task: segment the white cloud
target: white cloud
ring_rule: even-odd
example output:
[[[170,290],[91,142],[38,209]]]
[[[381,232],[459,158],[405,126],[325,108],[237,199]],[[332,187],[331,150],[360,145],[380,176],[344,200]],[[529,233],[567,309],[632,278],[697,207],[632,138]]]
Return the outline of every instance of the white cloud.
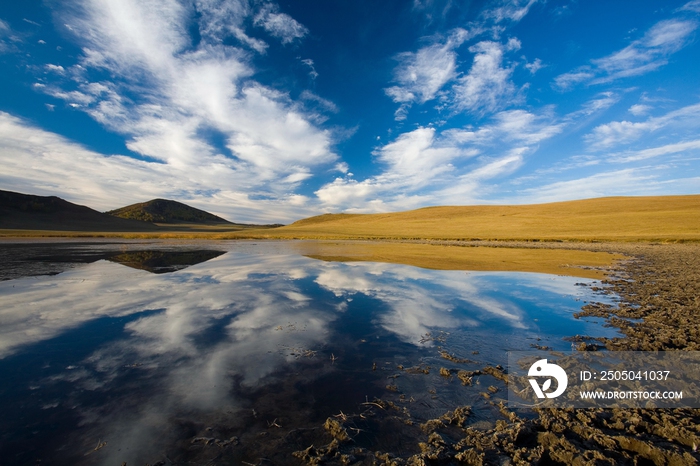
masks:
[[[302,59],[301,62],[306,65],[310,68],[309,75],[313,81],[314,80],[319,76],[319,74],[316,70],[314,65],[314,61],[311,59]]]
[[[315,103],[319,107],[324,111],[332,113],[338,113],[339,110],[336,104],[329,100],[323,98],[312,92],[308,90],[303,90],[299,97],[303,101]]]
[[[402,134],[394,141],[378,149],[374,153],[378,161],[384,164],[386,168],[381,180],[395,185],[395,187],[402,186],[415,190],[419,189],[430,183],[436,182],[442,174],[452,171],[454,167],[451,162],[461,157],[468,158],[477,154],[476,149],[465,149],[453,144],[448,140],[435,138],[435,130],[431,128],[419,128],[411,132]]]
[[[662,183],[658,178],[658,174],[654,170],[630,168],[621,170],[608,171],[572,180],[560,181],[546,185],[528,189],[522,191],[518,202],[550,202],[610,196],[654,195],[663,193]]]
[[[65,70],[62,66],[58,65],[50,64],[45,65],[45,67],[48,71],[60,74],[65,74]]]
[[[639,122],[621,121],[615,121],[595,127],[592,132],[584,137],[592,150],[600,150],[635,141],[641,137],[665,127],[673,126],[678,129],[687,128],[697,131],[700,112],[700,104],[694,104],[668,113],[659,117],[651,117],[644,121]]]
[[[585,82],[592,84],[604,83],[627,77],[640,75],[657,69],[667,64],[669,56],[683,48],[688,42],[691,35],[697,28],[697,22],[690,20],[671,19],[658,22],[648,30],[642,38],[634,41],[625,48],[605,57],[591,61],[593,67],[583,67],[575,71],[563,74],[555,78],[554,85],[562,90],[567,90],[577,84]]]
[[[619,96],[611,92],[602,92],[594,98],[583,105],[581,112],[586,115],[590,115],[609,108],[615,104],[619,101]]]
[[[0,54],[5,53],[12,52],[17,50],[14,44],[21,41],[19,37],[13,32],[9,24],[5,20],[0,19]]]
[[[563,74],[556,77],[554,81],[554,85],[558,88],[562,90],[567,90],[572,87],[580,83],[585,82],[593,78],[595,75],[590,69],[589,67],[584,67],[579,70]]]
[[[434,99],[445,84],[456,77],[456,50],[470,35],[466,30],[458,28],[451,31],[447,39],[443,42],[439,42],[422,48],[415,52],[404,52],[396,56],[399,64],[394,71],[394,80],[398,85],[385,89],[386,94],[395,102],[403,104],[396,113],[397,120],[405,120],[407,110],[413,102],[421,104]]]
[[[280,39],[283,44],[291,43],[296,39],[300,39],[309,33],[308,29],[288,15],[284,13],[279,13],[277,5],[271,4],[265,4],[255,16],[254,20],[254,24],[263,28],[272,36]]]
[[[536,0],[503,0],[496,2],[498,6],[491,7],[485,10],[482,14],[485,18],[492,20],[496,23],[507,21],[519,22],[528,12],[530,8],[538,1]]]
[[[195,7],[201,18],[199,23],[201,35],[210,42],[221,42],[228,36],[234,37],[244,44],[260,53],[265,53],[268,46],[264,41],[248,36],[245,32],[244,22],[252,13],[249,2],[245,0],[195,0]]]
[[[529,203],[540,203],[613,196],[641,196],[697,194],[697,188],[700,184],[700,176],[687,176],[663,170],[664,167],[643,167],[629,169],[603,172],[572,180],[562,181],[525,190],[519,192],[515,199],[502,199],[498,202]]]
[[[553,116],[546,114],[538,115],[522,110],[512,110],[498,113],[493,118],[494,124],[483,126],[477,130],[469,129],[455,129],[447,130],[442,134],[461,144],[470,143],[478,145],[508,142],[512,142],[517,144],[534,145],[559,133],[563,130],[564,123],[553,123]]]
[[[605,82],[624,77],[639,75],[655,69],[667,63],[666,57],[680,50],[687,42],[688,37],[697,27],[697,23],[693,21],[675,20],[665,20],[658,23],[649,30],[642,39],[635,41],[627,47],[607,57],[592,62],[607,75],[593,82]]]
[[[454,96],[453,106],[458,111],[465,111],[481,115],[495,111],[516,101],[516,88],[510,79],[514,69],[503,67],[503,58],[504,52],[518,49],[520,45],[519,41],[511,39],[506,44],[490,41],[482,41],[469,48],[469,51],[475,54],[472,66],[468,73],[459,79],[453,88]]]
[[[538,71],[546,66],[542,62],[539,58],[537,58],[531,63],[527,63],[524,65],[527,70],[533,75],[537,73],[537,71]]]
[[[700,13],[700,0],[691,0],[691,1],[687,3],[678,9],[678,11],[691,11],[693,12]]]
[[[636,140],[642,135],[659,128],[656,121],[648,121],[642,122],[615,121],[595,127],[591,133],[585,136],[585,139],[592,148],[599,149],[610,147],[620,144],[628,143]]]
[[[637,116],[642,116],[647,114],[652,108],[651,106],[640,104],[636,104],[631,106],[628,110],[632,115]]]
[[[689,141],[669,144],[663,146],[655,147],[628,153],[618,154],[612,157],[613,161],[622,163],[631,162],[667,155],[692,152],[700,150],[700,140]]]
[[[512,149],[509,154],[503,157],[496,158],[481,166],[469,173],[462,176],[460,180],[467,181],[488,180],[507,173],[511,173],[521,166],[523,162],[523,156],[525,148]]]

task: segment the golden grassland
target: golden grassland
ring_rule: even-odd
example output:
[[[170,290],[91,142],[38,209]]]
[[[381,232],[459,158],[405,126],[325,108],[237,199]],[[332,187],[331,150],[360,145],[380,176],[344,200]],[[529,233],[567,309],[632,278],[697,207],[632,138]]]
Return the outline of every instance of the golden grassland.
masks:
[[[532,205],[501,206],[496,205],[431,207],[411,211],[381,214],[328,214],[301,220],[285,227],[265,231],[249,230],[233,233],[230,237],[320,239],[425,239],[472,240],[565,241],[654,241],[669,242],[700,241],[700,195],[682,196],[630,197],[616,197]]]

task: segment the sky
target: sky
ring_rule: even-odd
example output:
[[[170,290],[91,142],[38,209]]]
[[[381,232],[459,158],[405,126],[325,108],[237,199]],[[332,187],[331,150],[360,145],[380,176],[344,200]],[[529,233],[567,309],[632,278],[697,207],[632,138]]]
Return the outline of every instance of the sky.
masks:
[[[0,189],[40,195],[54,195],[103,211],[156,198],[174,199],[238,222],[284,223],[327,212],[373,213],[406,210],[435,205],[505,204],[539,203],[607,196],[694,194],[700,193],[700,0],[613,0],[602,2],[571,0],[384,0],[308,0],[279,3],[263,0],[27,0],[0,3]]]

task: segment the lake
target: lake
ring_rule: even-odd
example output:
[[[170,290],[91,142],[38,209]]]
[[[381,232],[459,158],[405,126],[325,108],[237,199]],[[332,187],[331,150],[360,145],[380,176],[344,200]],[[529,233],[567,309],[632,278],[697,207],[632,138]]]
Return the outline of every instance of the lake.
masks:
[[[573,319],[585,301],[613,302],[614,298],[590,290],[591,279],[523,272],[480,272],[428,270],[401,264],[323,261],[304,256],[294,242],[175,242],[177,241],[0,242],[3,268],[0,285],[0,455],[3,464],[141,465],[146,464],[297,464],[292,452],[329,441],[323,422],[356,415],[352,440],[358,447],[407,455],[414,452],[420,424],[467,404],[473,413],[468,422],[477,428],[493,426],[498,401],[508,396],[503,381],[488,373],[475,374],[465,386],[457,371],[473,372],[507,365],[507,350],[571,350],[570,336],[612,337],[619,334],[600,319]]]

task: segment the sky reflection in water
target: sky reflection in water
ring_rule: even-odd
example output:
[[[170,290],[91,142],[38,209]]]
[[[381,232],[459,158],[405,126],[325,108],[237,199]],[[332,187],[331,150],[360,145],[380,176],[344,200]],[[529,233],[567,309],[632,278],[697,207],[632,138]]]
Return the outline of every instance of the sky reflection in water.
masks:
[[[439,359],[438,348],[486,364],[505,364],[507,350],[528,350],[533,343],[567,350],[571,346],[562,337],[580,334],[611,336],[616,332],[595,322],[571,318],[585,300],[602,300],[576,284],[583,279],[537,274],[425,270],[397,264],[323,262],[298,255],[285,243],[250,244],[234,243],[226,254],[172,273],[155,274],[104,260],[74,268],[54,276],[30,277],[0,282],[0,374],[0,409],[10,415],[3,416],[0,452],[12,464],[26,464],[40,458],[89,464],[150,463],[175,450],[187,450],[191,438],[206,433],[206,426],[225,425],[228,434],[255,436],[275,419],[284,419],[285,426],[323,422],[325,417],[383,393],[387,372],[401,365],[431,364],[435,369],[450,362]],[[411,383],[406,379],[401,392],[419,398],[426,383]],[[86,456],[100,440],[107,440],[107,446]]]

